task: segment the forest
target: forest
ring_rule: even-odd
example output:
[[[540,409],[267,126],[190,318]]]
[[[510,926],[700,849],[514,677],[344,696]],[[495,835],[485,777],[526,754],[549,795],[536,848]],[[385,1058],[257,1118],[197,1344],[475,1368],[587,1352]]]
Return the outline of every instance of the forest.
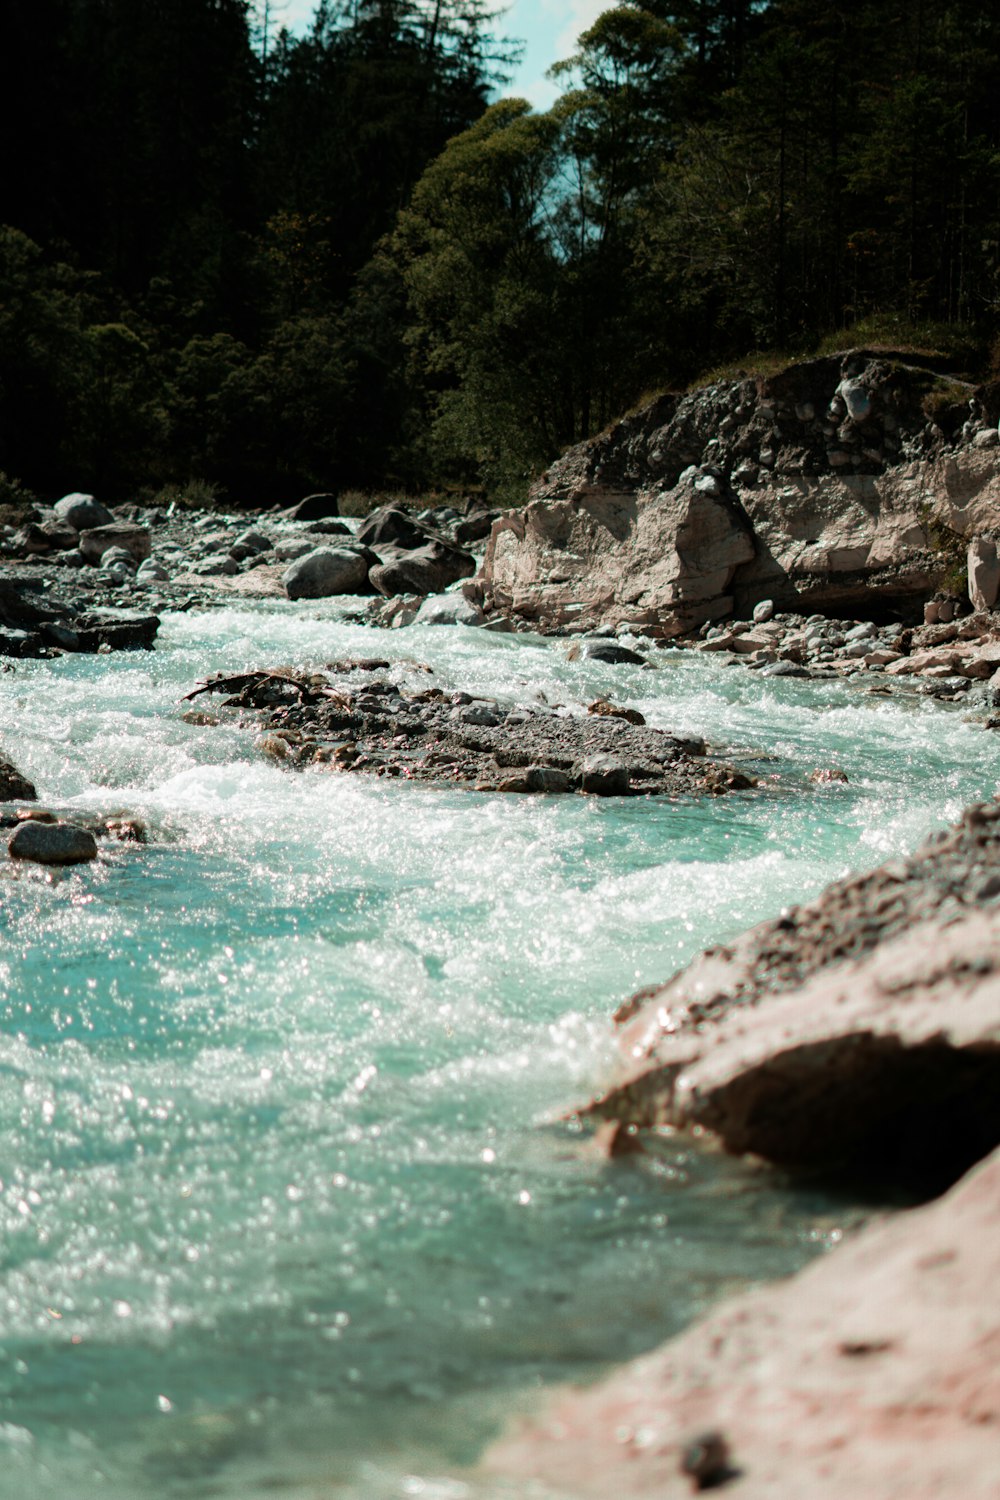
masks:
[[[485,495],[517,504],[533,476],[567,445],[596,431],[647,395],[763,349],[805,355],[832,334],[932,332],[989,370],[996,356],[1000,261],[1000,8],[964,0],[857,0],[818,7],[803,0],[624,0],[603,13],[554,72],[562,93],[546,113],[504,93],[518,49],[489,0],[321,0],[305,36],[277,29],[271,7],[234,0],[39,0],[6,8],[1,120],[9,155],[0,195],[0,501],[85,488],[117,501],[175,490],[242,506],[284,502],[312,488]]]

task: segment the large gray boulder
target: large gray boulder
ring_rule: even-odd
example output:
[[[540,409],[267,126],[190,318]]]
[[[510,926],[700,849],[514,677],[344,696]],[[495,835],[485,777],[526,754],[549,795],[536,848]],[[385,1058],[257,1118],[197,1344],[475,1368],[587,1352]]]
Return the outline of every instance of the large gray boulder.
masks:
[[[282,582],[289,599],[318,598],[370,592],[368,579],[369,569],[375,559],[367,548],[343,545],[329,548],[317,548],[294,560],[282,576]]]
[[[480,607],[460,593],[427,597],[421,605],[413,622],[418,625],[463,625],[473,627],[482,625],[485,617]]]
[[[380,563],[372,568],[370,578],[373,588],[387,597],[409,593],[425,595],[443,592],[451,584],[474,573],[475,562],[471,554],[436,540],[429,540],[423,546],[408,551],[385,546],[379,546]]]
[[[110,510],[89,494],[75,492],[66,495],[56,502],[53,508],[57,517],[78,532],[102,527],[113,523],[115,518]]]

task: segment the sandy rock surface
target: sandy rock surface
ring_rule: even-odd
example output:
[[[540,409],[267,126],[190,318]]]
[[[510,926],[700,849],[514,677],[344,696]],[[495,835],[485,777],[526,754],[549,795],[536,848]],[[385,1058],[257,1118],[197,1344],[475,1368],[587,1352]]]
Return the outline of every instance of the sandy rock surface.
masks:
[[[709,1435],[720,1458],[714,1478],[727,1480],[723,1493],[748,1500],[997,1500],[1000,1483],[1000,1153],[995,1153],[939,1201],[866,1229],[786,1283],[728,1302],[682,1336],[587,1391],[566,1391],[550,1400],[540,1419],[501,1440],[486,1456],[486,1469],[576,1500],[614,1496],[670,1500],[709,1487],[690,1474]]]

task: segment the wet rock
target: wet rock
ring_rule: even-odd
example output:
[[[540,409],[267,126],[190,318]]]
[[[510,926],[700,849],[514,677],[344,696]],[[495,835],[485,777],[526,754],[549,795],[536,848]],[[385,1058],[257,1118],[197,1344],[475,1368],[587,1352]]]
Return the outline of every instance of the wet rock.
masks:
[[[37,801],[37,793],[33,784],[26,778],[6,759],[0,756],[0,802],[19,801]]]
[[[89,494],[74,492],[63,497],[53,506],[56,516],[71,527],[77,533],[114,524],[115,519],[111,511]]]
[[[609,755],[588,756],[582,763],[579,771],[580,789],[585,793],[601,796],[616,796],[627,795],[630,785],[629,771],[626,765]]]
[[[379,545],[379,561],[371,568],[370,581],[376,590],[387,597],[409,593],[421,595],[436,594],[475,571],[475,563],[471,555],[438,541],[429,541],[411,550],[399,550],[383,544]]]
[[[647,665],[647,658],[638,652],[615,641],[598,639],[585,641],[572,645],[567,653],[567,658],[572,661],[581,659],[598,661],[614,665],[628,664]]]
[[[367,592],[368,578],[371,555],[365,548],[340,546],[335,548],[316,548],[294,561],[281,577],[288,599],[317,598]]]
[[[68,624],[57,621],[46,622],[41,628],[44,639],[63,650],[86,653],[123,650],[151,650],[159,627],[159,617],[155,615],[123,610],[86,611]]]
[[[488,537],[493,524],[501,512],[495,510],[473,511],[465,518],[459,521],[454,528],[455,541],[463,547]]]
[[[9,839],[8,852],[12,859],[57,866],[84,863],[97,858],[97,842],[92,832],[68,822],[49,823],[36,820],[22,822]]]
[[[463,625],[473,627],[481,625],[485,617],[480,607],[459,593],[428,597],[419,608],[413,623],[419,625]]]

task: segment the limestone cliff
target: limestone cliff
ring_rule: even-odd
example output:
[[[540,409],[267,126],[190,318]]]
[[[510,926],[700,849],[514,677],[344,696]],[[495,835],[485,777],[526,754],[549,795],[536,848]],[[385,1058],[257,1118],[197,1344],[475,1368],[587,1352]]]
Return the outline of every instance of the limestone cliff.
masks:
[[[869,616],[886,610],[913,611],[939,587],[973,537],[1000,534],[1000,473],[995,394],[884,352],[856,350],[791,366],[776,376],[725,381],[682,396],[664,395],[593,440],[567,451],[533,487],[526,509],[505,514],[494,525],[480,575],[488,606],[536,621],[542,628],[623,623],[668,638],[733,613],[744,617],[765,596],[781,607]]]

